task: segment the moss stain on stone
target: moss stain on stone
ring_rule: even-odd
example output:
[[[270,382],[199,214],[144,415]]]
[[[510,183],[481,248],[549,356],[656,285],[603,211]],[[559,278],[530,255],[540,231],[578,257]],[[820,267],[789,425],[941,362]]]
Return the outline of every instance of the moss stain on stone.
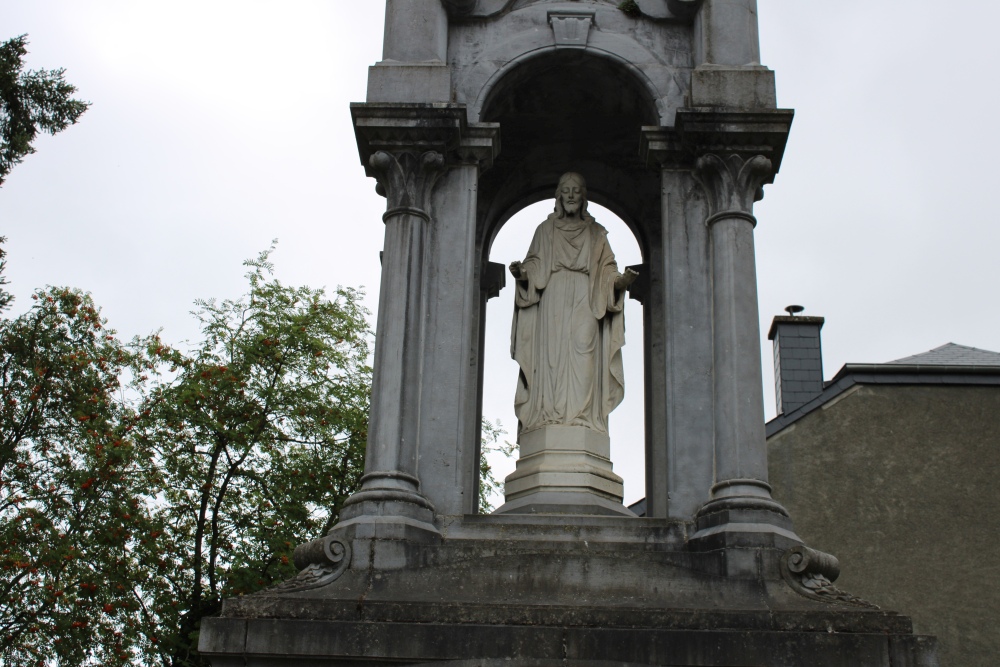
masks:
[[[642,12],[635,0],[624,0],[618,4],[618,9],[627,15],[634,18],[641,16]]]

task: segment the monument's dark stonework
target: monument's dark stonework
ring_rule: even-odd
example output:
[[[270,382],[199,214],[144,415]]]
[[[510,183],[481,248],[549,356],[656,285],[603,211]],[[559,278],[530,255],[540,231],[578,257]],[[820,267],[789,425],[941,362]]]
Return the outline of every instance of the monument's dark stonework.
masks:
[[[837,590],[838,561],[802,544],[784,507],[771,497],[765,443],[752,206],[778,172],[793,113],[776,107],[773,73],[759,64],[755,0],[387,0],[384,59],[370,69],[368,100],[351,106],[362,163],[388,201],[366,472],[330,534],[296,550],[299,576],[271,590],[226,602],[221,616],[204,621],[199,648],[217,667],[356,664],[586,664],[777,667],[822,666],[930,667],[936,665],[933,639],[913,635],[909,620]],[[561,173],[582,172],[590,199],[615,211],[633,230],[644,256],[630,292],[645,321],[646,516],[608,515],[569,486],[545,490],[537,502],[489,516],[476,515],[485,302],[504,287],[504,268],[488,261],[491,242],[508,217],[530,203],[551,197]]]

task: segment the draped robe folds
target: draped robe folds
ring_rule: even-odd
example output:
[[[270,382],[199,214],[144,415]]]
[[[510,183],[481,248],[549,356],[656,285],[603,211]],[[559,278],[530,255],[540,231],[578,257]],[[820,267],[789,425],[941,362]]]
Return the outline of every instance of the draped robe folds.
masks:
[[[521,269],[521,279],[516,280],[515,308],[512,328],[511,355],[521,367],[514,399],[519,434],[548,425],[584,426],[602,433],[608,432],[608,414],[623,401],[624,391],[621,349],[624,344],[624,290],[616,290],[613,283],[620,274],[604,228],[588,215],[583,221],[560,218],[554,212],[537,228]]]

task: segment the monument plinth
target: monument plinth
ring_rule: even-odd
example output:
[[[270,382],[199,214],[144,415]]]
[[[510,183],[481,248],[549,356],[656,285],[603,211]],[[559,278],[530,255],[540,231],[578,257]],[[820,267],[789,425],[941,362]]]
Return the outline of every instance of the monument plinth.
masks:
[[[610,459],[610,437],[581,426],[554,425],[536,429],[519,435],[519,458],[514,472],[505,478],[505,502],[495,513],[547,513],[613,515],[636,516],[622,505],[623,493],[623,480],[613,472],[613,465]]]
[[[934,639],[914,635],[909,620],[835,588],[838,561],[803,544],[767,480],[754,247],[754,204],[779,170],[793,112],[777,108],[773,72],[760,65],[754,0],[387,0],[384,59],[370,69],[368,102],[351,105],[361,161],[387,203],[366,473],[331,533],[296,550],[297,577],[269,590],[225,602],[221,616],[203,621],[199,650],[218,667],[370,664],[543,665],[588,664],[756,667],[935,667]],[[507,504],[493,515],[476,514],[486,303],[510,282],[519,299],[513,352],[523,374],[515,398],[521,423],[519,468],[507,479]],[[621,486],[609,460],[606,418],[623,384],[614,367],[617,318],[628,293],[642,299],[643,331],[644,374],[628,380],[645,398],[646,504],[642,518],[620,507]],[[509,270],[489,259],[492,240],[509,217],[528,204],[553,196],[558,204],[524,259]],[[586,216],[586,197],[615,211],[636,235],[644,260],[634,271],[619,271],[602,249],[599,225]],[[563,338],[573,343],[571,360],[563,347],[543,345]],[[552,393],[565,377],[585,379]]]

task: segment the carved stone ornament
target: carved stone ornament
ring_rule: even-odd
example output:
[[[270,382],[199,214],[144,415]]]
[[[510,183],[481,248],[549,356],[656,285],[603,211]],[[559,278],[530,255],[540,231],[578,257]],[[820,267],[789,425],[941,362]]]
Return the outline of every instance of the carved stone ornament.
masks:
[[[793,590],[806,597],[816,600],[833,603],[844,603],[871,609],[880,609],[876,605],[838,589],[833,583],[839,576],[839,562],[834,556],[803,546],[796,546],[786,551],[781,558],[781,573],[783,578]]]
[[[349,543],[328,536],[328,537],[303,544],[295,548],[294,561],[300,572],[293,578],[268,589],[269,591],[284,593],[302,591],[320,587],[331,583],[340,577],[350,564],[352,553]]]
[[[532,4],[539,4],[551,0],[441,0],[452,19],[486,18],[495,17]],[[704,0],[636,0],[636,4],[643,16],[655,20],[672,20],[683,19],[689,21],[693,19]],[[613,0],[615,5],[619,5],[619,0]]]
[[[553,30],[555,41],[557,47],[569,47],[582,48],[586,47],[594,17],[594,12],[568,11],[549,11],[548,20]]]
[[[399,213],[411,213],[427,219],[430,215],[430,195],[437,180],[445,169],[444,155],[436,151],[417,152],[405,151],[394,153],[378,151],[371,156],[369,163],[378,181],[376,191],[387,198],[387,210],[384,219]]]
[[[773,176],[772,161],[760,154],[746,159],[735,153],[724,157],[710,152],[698,158],[693,171],[694,177],[702,186],[706,194],[710,208],[710,220],[731,215],[749,218],[753,223],[752,210],[753,203],[763,198],[762,186]]]

